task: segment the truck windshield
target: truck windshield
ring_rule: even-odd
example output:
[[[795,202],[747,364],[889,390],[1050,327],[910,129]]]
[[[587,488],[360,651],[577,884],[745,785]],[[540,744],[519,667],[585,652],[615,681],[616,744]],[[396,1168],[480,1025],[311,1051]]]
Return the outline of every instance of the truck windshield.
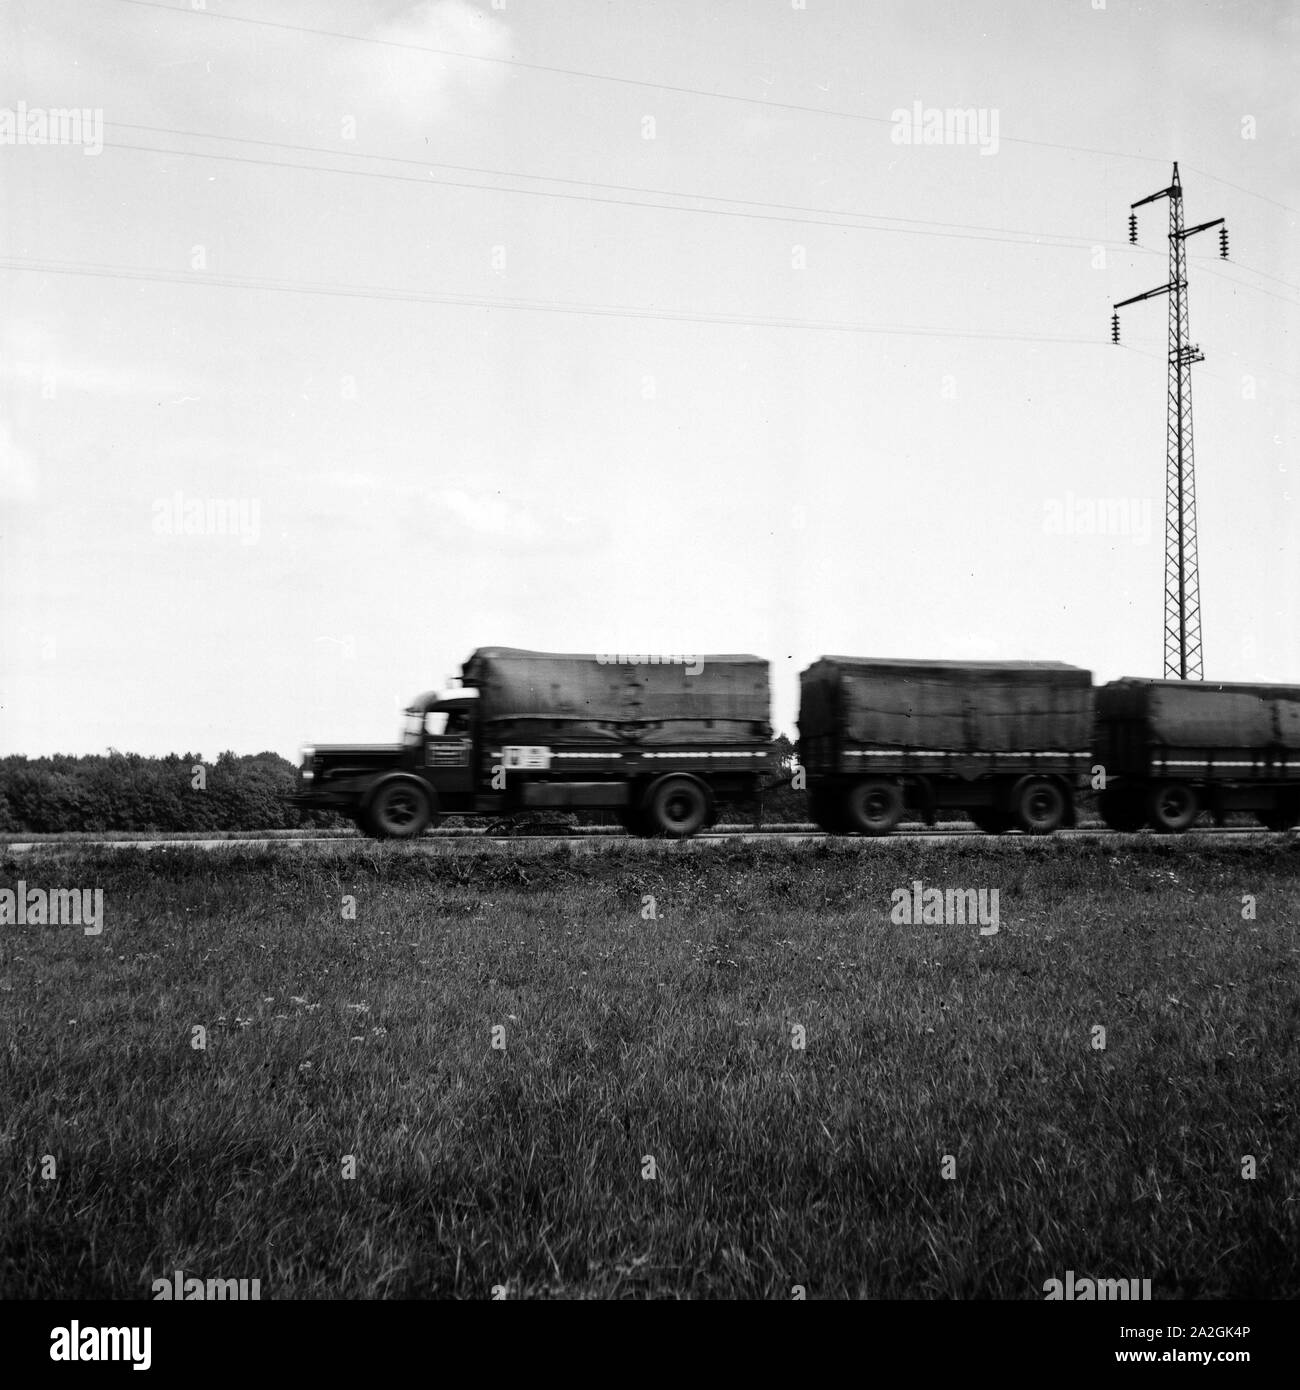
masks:
[[[463,710],[431,711],[422,714],[407,710],[404,720],[402,739],[404,746],[419,746],[425,736],[433,737],[450,736],[467,737],[469,732],[468,715]]]

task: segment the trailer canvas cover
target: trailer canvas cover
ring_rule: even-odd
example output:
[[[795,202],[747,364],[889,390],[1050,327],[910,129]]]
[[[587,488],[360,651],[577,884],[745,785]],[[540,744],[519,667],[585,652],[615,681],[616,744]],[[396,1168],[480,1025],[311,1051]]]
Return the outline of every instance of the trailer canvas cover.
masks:
[[[769,662],[752,655],[702,655],[683,661],[647,659],[616,664],[594,654],[556,654],[500,647],[478,648],[463,668],[465,684],[480,689],[479,719],[498,736],[525,742],[656,746],[681,743],[706,745],[763,744],[770,740]]]
[[[846,742],[901,750],[1010,752],[1036,750],[1070,753],[1091,747],[1093,702],[1090,671],[1060,662],[915,661],[827,656],[803,672],[799,726],[802,739],[837,737]]]
[[[1150,745],[1199,749],[1274,750],[1292,760],[1300,756],[1300,687],[1274,684],[1155,681],[1126,678],[1102,687],[1098,695],[1098,713],[1104,721],[1134,721]]]

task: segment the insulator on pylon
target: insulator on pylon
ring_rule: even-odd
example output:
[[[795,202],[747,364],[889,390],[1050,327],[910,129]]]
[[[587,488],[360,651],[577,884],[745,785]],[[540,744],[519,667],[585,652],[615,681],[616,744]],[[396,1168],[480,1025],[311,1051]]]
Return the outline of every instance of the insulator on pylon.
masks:
[[[1226,226],[1221,226],[1219,230],[1220,246],[1220,255],[1222,259],[1228,259],[1229,252],[1228,231]]]
[[[1131,244],[1137,244],[1137,217],[1136,213],[1130,213],[1129,218],[1129,240]]]
[[[1112,342],[1117,345],[1120,343],[1120,321],[1118,313],[1112,314]]]

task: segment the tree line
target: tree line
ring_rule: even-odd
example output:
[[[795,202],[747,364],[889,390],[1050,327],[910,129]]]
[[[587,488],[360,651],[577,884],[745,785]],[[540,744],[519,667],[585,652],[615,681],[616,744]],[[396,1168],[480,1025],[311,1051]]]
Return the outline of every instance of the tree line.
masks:
[[[212,763],[193,753],[153,757],[110,750],[106,755],[34,757],[13,755],[0,759],[0,832],[43,833],[128,831],[143,832],[221,831],[284,829],[345,823],[329,813],[302,811],[287,801],[296,786],[297,768],[273,751],[243,756],[226,751]]]

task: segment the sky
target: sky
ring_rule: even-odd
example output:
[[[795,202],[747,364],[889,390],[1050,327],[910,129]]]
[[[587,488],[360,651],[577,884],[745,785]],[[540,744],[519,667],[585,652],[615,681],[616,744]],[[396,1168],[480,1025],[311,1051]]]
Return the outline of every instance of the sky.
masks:
[[[799,672],[822,655],[1065,660],[1110,678],[1162,675],[1167,299],[1122,310],[1121,346],[1110,343],[1111,304],[1168,282],[1168,200],[1139,209],[1139,245],[1127,244],[1129,204],[1182,178],[1186,225],[1226,218],[1230,260],[1210,230],[1188,240],[1197,493],[1205,678],[1300,682],[1300,471],[1298,414],[1300,9],[1284,3],[1100,0],[692,0],[10,0],[0,6],[0,753],[276,751],[294,760],[304,742],[393,740],[408,698],[447,683],[480,645],[598,653],[752,652],[772,661],[774,725],[794,734]],[[46,113],[77,111],[52,143]]]

